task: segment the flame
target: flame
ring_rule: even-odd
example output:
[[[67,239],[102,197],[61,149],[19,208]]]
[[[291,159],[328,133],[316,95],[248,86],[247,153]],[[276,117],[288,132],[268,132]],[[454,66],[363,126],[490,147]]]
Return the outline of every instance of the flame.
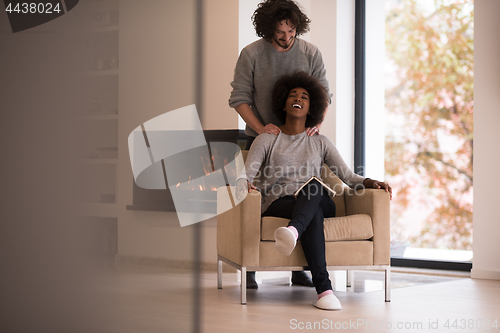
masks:
[[[192,183],[191,175],[187,182],[182,184],[178,183],[175,188],[179,188],[186,190],[202,191],[204,190],[217,191],[217,187],[208,185],[204,181],[202,178],[202,184],[196,185]],[[209,160],[205,157],[201,156],[200,157],[202,163],[202,167],[205,175],[209,175],[216,171],[213,169],[218,166],[215,165],[217,155],[217,151],[213,150]],[[221,168],[224,168],[225,165],[228,165],[228,158],[225,158]],[[225,172],[232,174],[236,172],[231,168]]]
[[[212,168],[212,164],[209,160],[208,162],[203,159],[203,156],[200,156],[202,162],[204,173],[205,171],[205,175],[208,175],[212,173],[213,172]],[[213,155],[211,158],[213,163]]]

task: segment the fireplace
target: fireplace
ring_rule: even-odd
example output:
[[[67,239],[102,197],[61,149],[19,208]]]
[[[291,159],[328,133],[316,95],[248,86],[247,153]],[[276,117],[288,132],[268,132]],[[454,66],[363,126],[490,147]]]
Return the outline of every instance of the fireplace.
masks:
[[[127,206],[127,210],[160,211],[175,212],[176,210],[170,189],[157,190],[145,189],[136,185],[135,181],[132,181],[133,185],[133,204]],[[210,205],[210,211],[207,211],[207,207],[203,201],[215,201],[217,197],[217,192],[215,188],[203,188],[205,184],[181,184],[179,183],[175,186],[182,187],[180,190],[187,191],[192,191],[193,197],[196,198],[198,193],[203,191],[203,198],[196,201],[191,205],[187,204],[186,207],[176,207],[181,211],[215,213],[214,209],[214,205]],[[247,138],[243,130],[205,130],[204,133],[207,143],[218,142],[227,142],[237,144],[242,151],[245,147]],[[209,174],[212,168],[209,159],[201,156],[201,160],[206,164],[206,173]],[[220,157],[223,161],[226,158]],[[169,184],[170,187],[175,184]]]

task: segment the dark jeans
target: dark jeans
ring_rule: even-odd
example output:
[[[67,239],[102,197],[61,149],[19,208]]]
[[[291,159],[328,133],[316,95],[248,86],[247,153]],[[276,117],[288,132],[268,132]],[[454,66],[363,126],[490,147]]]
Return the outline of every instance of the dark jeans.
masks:
[[[256,137],[248,136],[247,137],[247,142],[245,148],[245,150],[249,150],[252,144]]]
[[[293,226],[297,229],[304,253],[311,272],[314,285],[318,294],[333,288],[326,268],[325,247],[325,238],[323,226],[324,218],[329,217],[334,217],[336,212],[335,204],[322,187],[317,181],[313,180],[304,188],[296,199],[292,196],[286,196],[275,200],[263,214],[263,216],[272,216],[292,219],[287,226]]]

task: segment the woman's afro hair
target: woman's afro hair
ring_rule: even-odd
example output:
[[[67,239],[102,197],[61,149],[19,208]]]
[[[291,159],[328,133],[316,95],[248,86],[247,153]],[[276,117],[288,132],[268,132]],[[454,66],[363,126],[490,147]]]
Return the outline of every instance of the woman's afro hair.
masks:
[[[276,82],[273,88],[272,95],[272,109],[279,120],[283,123],[285,123],[286,117],[286,112],[284,110],[289,93],[293,88],[304,88],[309,94],[309,100],[310,104],[309,113],[307,117],[305,127],[313,127],[319,124],[323,121],[329,98],[327,91],[324,86],[320,83],[318,79],[310,75],[303,71],[297,71],[292,74],[281,76]]]

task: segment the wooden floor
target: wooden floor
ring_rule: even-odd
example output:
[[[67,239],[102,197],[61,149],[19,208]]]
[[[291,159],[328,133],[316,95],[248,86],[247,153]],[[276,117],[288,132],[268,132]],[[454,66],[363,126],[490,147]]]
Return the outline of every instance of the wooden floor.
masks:
[[[345,288],[345,272],[329,272],[337,295],[344,308],[340,311],[323,311],[313,307],[311,303],[317,299],[313,288],[289,286],[289,273],[283,272],[276,274],[259,272],[258,276],[259,290],[248,290],[247,305],[240,305],[238,274],[224,273],[223,289],[218,290],[216,284],[216,273],[204,273],[199,281],[201,286],[201,332],[276,332],[309,331],[337,331],[375,332],[379,331],[406,332],[482,332],[489,327],[491,332],[500,331],[494,328],[494,320],[500,326],[500,281],[477,280],[461,277],[448,277],[418,274],[392,273],[392,302],[384,303],[383,272],[356,272],[353,288]],[[107,317],[107,332],[192,332],[194,327],[193,316],[193,291],[195,280],[190,272],[177,270],[157,271],[136,267],[128,270],[111,269],[107,274],[107,285],[101,287],[110,305],[102,315]]]

